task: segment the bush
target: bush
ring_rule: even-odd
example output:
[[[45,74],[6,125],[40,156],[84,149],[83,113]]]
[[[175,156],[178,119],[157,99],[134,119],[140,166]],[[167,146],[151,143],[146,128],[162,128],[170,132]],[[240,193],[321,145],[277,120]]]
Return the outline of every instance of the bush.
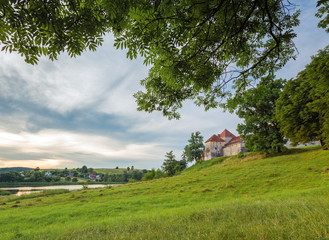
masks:
[[[146,181],[154,179],[155,175],[155,170],[153,169],[147,173],[143,176],[142,181]]]
[[[155,174],[154,178],[157,179],[165,177],[164,176],[164,172],[163,172],[159,169],[157,169],[155,173]]]

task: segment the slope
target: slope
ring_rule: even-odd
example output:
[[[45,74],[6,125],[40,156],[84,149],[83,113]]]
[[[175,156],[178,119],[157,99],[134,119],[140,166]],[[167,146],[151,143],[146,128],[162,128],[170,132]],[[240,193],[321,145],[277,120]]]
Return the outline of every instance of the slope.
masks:
[[[94,190],[90,189],[68,193],[54,194],[47,192],[37,195],[18,198],[8,198],[4,197],[0,199],[0,213],[1,239],[87,239],[91,238],[106,239],[316,239],[329,239],[329,203],[328,199],[329,181],[329,152],[314,148],[292,150],[284,155],[268,158],[256,154],[211,160],[186,170],[183,174],[175,177],[131,184],[118,187]]]

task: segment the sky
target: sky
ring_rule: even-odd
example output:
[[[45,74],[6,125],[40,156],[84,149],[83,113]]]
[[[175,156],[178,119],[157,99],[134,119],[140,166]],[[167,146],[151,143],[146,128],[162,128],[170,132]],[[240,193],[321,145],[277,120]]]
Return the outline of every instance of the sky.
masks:
[[[95,168],[108,168],[133,166],[140,169],[160,168],[167,152],[173,150],[178,160],[192,132],[200,131],[205,141],[213,134],[218,134],[227,129],[237,135],[236,126],[243,121],[235,115],[216,109],[205,111],[189,102],[184,103],[180,120],[169,120],[157,112],[152,113],[138,112],[133,93],[143,89],[138,83],[147,76],[148,68],[142,64],[143,59],[131,60],[126,58],[126,52],[113,47],[113,36],[107,35],[103,45],[94,52],[85,52],[77,58],[71,58],[63,53],[56,62],[43,57],[37,65],[28,65],[20,55],[0,52],[0,167],[78,168],[84,165]],[[328,44],[328,36],[323,29],[317,29],[318,19],[314,17],[316,1],[294,1],[302,11],[300,18],[301,23],[296,29],[298,36],[294,41],[299,52],[297,59],[289,62],[276,76],[288,79],[295,77],[310,61],[310,57]]]

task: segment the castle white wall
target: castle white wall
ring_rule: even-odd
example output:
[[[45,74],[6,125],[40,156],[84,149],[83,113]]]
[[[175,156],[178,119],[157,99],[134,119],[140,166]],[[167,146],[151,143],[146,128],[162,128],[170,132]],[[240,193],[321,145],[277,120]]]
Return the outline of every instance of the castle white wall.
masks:
[[[231,144],[224,148],[223,149],[223,154],[224,156],[228,156],[235,155],[243,151],[242,143],[233,143],[235,144]]]
[[[235,155],[241,152],[246,152],[247,150],[245,147],[245,143],[243,140],[242,142],[238,142],[233,144],[228,145],[224,147],[225,142],[210,142],[206,143],[205,148],[205,150],[203,154],[203,160],[210,160],[210,159],[222,156],[228,156]]]
[[[205,146],[205,149],[203,159],[205,160],[209,160],[216,157],[222,156],[222,150],[224,143],[225,142],[207,142]]]

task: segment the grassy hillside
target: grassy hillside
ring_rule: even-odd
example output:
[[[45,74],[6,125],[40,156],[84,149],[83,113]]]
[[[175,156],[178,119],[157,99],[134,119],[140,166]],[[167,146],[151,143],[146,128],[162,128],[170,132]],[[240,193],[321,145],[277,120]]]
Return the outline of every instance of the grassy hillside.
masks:
[[[329,152],[315,148],[290,150],[286,155],[267,158],[259,154],[249,154],[245,157],[221,158],[205,162],[188,169],[179,176],[103,189],[90,189],[67,193],[46,192],[38,195],[16,198],[0,197],[0,217],[1,239],[163,239],[329,239]]]

